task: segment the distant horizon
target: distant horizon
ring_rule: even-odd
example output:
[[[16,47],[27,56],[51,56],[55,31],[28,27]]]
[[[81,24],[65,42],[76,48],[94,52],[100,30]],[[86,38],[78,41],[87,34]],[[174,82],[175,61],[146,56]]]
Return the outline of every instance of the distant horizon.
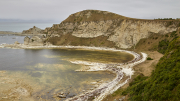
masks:
[[[36,22],[43,22],[41,23],[46,22],[52,22],[56,23],[59,22],[59,23],[63,21],[50,20],[39,20],[37,19],[31,20],[17,19],[1,19],[0,17],[0,22],[33,22],[31,23]]]
[[[65,20],[66,19],[60,20],[62,21],[58,20],[52,20],[48,19],[44,20],[40,19],[18,19],[12,18],[10,19],[6,18],[8,19],[4,18],[0,18],[0,22],[17,22],[22,23],[20,22],[31,23],[48,23],[52,22],[50,23],[60,24],[61,22]],[[168,17],[163,17],[161,18],[152,18],[149,20],[159,19],[163,19]],[[180,19],[180,17],[175,18],[171,17],[168,18],[177,19],[177,18]],[[133,17],[122,15],[123,16],[131,18],[133,18]],[[143,18],[134,18],[137,19],[143,19]],[[75,12],[71,14],[77,13],[78,12]],[[148,19],[149,18],[145,18],[144,19]],[[110,12],[109,10],[108,12]],[[113,13],[112,11],[111,13]]]
[[[28,29],[33,27],[34,26],[35,26],[41,29],[44,29],[48,27],[52,27],[54,23],[55,24],[59,24],[66,19],[66,18],[62,20],[57,20],[53,19],[55,20],[45,19],[14,19],[16,18],[12,19],[14,18],[9,19],[11,18],[4,19],[6,18],[1,19],[3,18],[0,18],[0,31],[7,31],[18,32],[22,32],[24,30],[28,30]],[[149,19],[149,20],[160,19],[158,18],[151,18],[153,19]],[[122,16],[128,17],[130,16],[123,15]],[[134,18],[137,19],[143,19],[141,18]],[[77,13],[78,12],[75,12],[71,14]],[[79,12],[83,11],[82,9],[81,11],[77,11]],[[107,11],[113,13],[115,12]],[[67,15],[69,16],[72,14]],[[129,17],[132,18],[134,17]],[[168,17],[163,17],[166,18]],[[143,18],[146,19],[148,18]],[[177,18],[172,18],[175,19]],[[161,19],[163,19],[162,17]]]
[[[28,30],[34,26],[35,26],[41,29],[44,29],[48,27],[52,27],[54,23],[55,24],[59,24],[58,23],[52,22],[1,22],[0,20],[0,31],[1,31],[7,32],[6,31],[10,32],[8,31],[13,32],[22,32],[24,30]]]

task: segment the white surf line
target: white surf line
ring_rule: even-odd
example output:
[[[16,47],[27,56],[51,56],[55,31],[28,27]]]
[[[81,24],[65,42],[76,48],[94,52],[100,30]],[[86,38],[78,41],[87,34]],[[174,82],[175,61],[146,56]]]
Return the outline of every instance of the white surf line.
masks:
[[[4,45],[6,45],[6,43],[2,43],[1,45],[0,43],[0,48],[4,48]]]
[[[127,65],[119,66],[118,67],[118,68],[122,68],[122,72],[125,73],[126,76],[130,76],[130,78],[126,79],[123,83],[118,84],[118,82],[116,82],[112,83],[112,85],[108,88],[110,89],[105,89],[107,90],[103,93],[99,95],[101,96],[99,96],[95,99],[92,101],[99,101],[103,100],[106,96],[113,93],[118,89],[127,83],[129,79],[131,79],[131,75],[132,77],[134,70],[133,72],[132,67],[136,65],[145,61],[147,57],[147,54],[143,53],[141,53],[142,55],[142,59],[133,63]],[[120,73],[116,75],[121,75],[121,73]],[[115,80],[111,81],[113,82]]]
[[[82,68],[79,70],[75,70],[78,71],[99,71],[106,70],[103,68],[107,66],[107,64],[101,63],[92,62],[82,61],[70,61],[71,63],[78,64],[82,64],[86,66],[87,64],[88,68],[82,69]]]

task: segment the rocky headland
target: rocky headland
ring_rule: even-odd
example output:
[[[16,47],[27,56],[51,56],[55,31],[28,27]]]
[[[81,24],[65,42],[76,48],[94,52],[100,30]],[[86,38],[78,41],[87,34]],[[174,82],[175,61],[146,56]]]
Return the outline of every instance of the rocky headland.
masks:
[[[22,34],[27,34],[34,35],[43,34],[43,30],[35,26],[34,27],[29,29],[30,30],[23,30]]]
[[[93,10],[86,10],[72,14],[66,19],[59,24],[55,24],[51,27],[43,30],[36,27],[31,28],[28,30],[24,30],[21,35],[32,35],[34,36],[31,40],[26,37],[26,41],[25,44],[28,45],[27,42],[30,42],[29,46],[30,45],[38,45],[38,42],[40,43],[39,45],[45,45],[50,44],[60,46],[85,46],[106,47],[122,49],[126,49],[135,48],[140,41],[140,40],[152,37],[152,35],[158,35],[163,36],[169,33],[176,31],[180,28],[180,21],[178,20],[156,20],[138,19],[126,17],[113,13],[105,11]]]
[[[157,34],[164,35],[171,32],[176,31],[180,26],[180,21],[178,20],[155,20],[137,19],[125,17],[120,15],[105,11],[91,10],[86,10],[84,11],[78,12],[69,16],[69,17],[59,24],[56,24],[49,28],[46,28],[43,33],[47,34],[48,40],[48,42],[52,43],[54,45],[71,45],[75,46],[79,45],[90,46],[113,47],[126,49],[130,48],[135,47],[140,40],[145,38],[149,38],[152,34]]]

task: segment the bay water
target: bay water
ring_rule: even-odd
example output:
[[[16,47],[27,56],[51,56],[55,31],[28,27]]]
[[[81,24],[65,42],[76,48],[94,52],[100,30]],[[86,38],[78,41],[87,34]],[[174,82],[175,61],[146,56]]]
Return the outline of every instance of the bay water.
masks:
[[[17,93],[20,87],[21,89],[21,93],[24,87],[23,94],[32,95],[28,96],[28,100],[32,100],[45,99],[50,101],[57,100],[57,93],[63,92],[68,93],[67,98],[83,93],[85,91],[87,91],[94,87],[92,84],[92,82],[102,81],[100,82],[108,82],[112,80],[116,75],[112,73],[106,71],[92,72],[76,72],[75,70],[79,69],[83,67],[83,65],[74,64],[69,61],[82,61],[106,63],[121,63],[129,61],[133,59],[133,56],[129,54],[120,52],[101,51],[97,51],[69,49],[18,49],[0,48],[0,98],[11,94]],[[5,35],[0,35],[0,44],[5,43],[11,44],[18,40],[22,44],[25,36]],[[8,99],[11,100],[13,99],[10,95]],[[58,99],[59,100],[65,100],[66,98]],[[14,97],[19,97],[18,94]]]

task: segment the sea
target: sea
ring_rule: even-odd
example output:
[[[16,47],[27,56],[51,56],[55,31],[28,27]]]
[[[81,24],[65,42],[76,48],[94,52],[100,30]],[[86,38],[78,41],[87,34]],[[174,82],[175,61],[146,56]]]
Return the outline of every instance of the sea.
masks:
[[[41,29],[45,29],[47,27],[52,27],[54,23],[55,24],[60,24],[57,22],[0,22],[0,31],[9,31],[18,32],[22,32],[23,30],[27,30],[33,27],[34,26],[35,26]]]
[[[133,56],[129,54],[120,52],[100,51],[87,50],[67,49],[20,49],[0,48],[0,98],[3,99],[10,100],[33,101],[41,100],[52,101],[62,101],[66,99],[83,93],[90,90],[95,89],[94,82],[99,83],[108,82],[112,80],[117,76],[112,73],[107,71],[89,72],[79,72],[75,71],[88,65],[76,64],[72,63],[72,61],[84,61],[89,63],[93,62],[98,63],[123,63],[132,60]],[[50,23],[27,23],[20,24],[14,23],[3,23],[5,24],[0,23],[0,31],[10,31],[19,32],[25,29],[28,29],[34,25],[40,28],[44,28],[53,25]],[[21,36],[0,34],[0,44],[6,43],[9,44],[13,44],[16,40],[22,44],[25,36]],[[66,94],[66,98],[62,98],[56,97],[62,92]]]

